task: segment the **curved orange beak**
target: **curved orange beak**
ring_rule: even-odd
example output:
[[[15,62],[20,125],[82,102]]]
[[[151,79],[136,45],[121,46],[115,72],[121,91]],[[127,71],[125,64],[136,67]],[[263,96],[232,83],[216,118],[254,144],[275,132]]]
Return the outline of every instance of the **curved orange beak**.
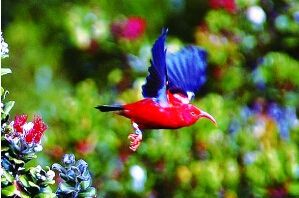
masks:
[[[208,119],[213,122],[213,123],[217,128],[218,125],[214,117],[209,114],[208,113],[201,110],[199,115],[200,117],[204,117]]]

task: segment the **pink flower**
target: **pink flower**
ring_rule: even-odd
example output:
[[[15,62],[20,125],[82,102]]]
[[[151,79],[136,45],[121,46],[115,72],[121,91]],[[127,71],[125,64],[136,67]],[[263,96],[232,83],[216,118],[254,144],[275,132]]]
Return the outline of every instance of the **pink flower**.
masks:
[[[146,22],[143,18],[139,17],[130,17],[126,19],[128,20],[116,22],[112,24],[111,29],[112,33],[117,37],[120,38],[124,38],[130,40],[134,40],[139,38],[144,34],[146,27]]]
[[[127,21],[126,22],[123,34],[124,37],[128,39],[133,39],[131,40],[138,38],[142,36],[145,31],[146,25],[146,21],[143,19],[139,17],[129,17]]]
[[[28,115],[21,115],[19,116],[15,116],[15,120],[13,126],[14,130],[23,138],[24,138],[27,143],[32,143],[32,142],[36,143],[40,143],[41,138],[47,128],[46,124],[43,122],[42,118],[38,115],[35,116],[33,122],[30,122],[26,123]]]
[[[218,9],[222,8],[228,11],[229,12],[233,12],[235,11],[237,7],[234,0],[210,0],[209,3],[210,6],[214,9]]]

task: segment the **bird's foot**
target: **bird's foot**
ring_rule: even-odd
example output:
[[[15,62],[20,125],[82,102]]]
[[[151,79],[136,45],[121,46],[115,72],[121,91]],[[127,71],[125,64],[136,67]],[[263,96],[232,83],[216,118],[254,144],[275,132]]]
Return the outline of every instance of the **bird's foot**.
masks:
[[[136,133],[136,132],[129,135],[128,137],[130,140],[130,146],[129,148],[133,151],[135,152],[139,147],[142,141],[142,133],[140,130],[140,133]]]

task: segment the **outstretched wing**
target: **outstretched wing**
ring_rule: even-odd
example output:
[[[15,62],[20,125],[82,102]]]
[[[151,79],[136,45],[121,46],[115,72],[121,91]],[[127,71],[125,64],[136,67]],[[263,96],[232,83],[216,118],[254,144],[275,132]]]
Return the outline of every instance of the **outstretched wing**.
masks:
[[[165,41],[168,30],[166,29],[167,30],[162,30],[162,32],[160,36],[156,41],[153,46],[152,51],[152,56],[151,65],[148,70],[149,74],[146,79],[146,83],[142,86],[142,93],[145,98],[149,97],[158,99],[159,104],[166,104],[167,102],[166,89],[166,50],[164,46]]]
[[[189,102],[194,95],[199,89],[206,81],[206,67],[207,65],[206,60],[207,52],[199,47],[192,46],[188,46],[176,53],[167,55],[166,60],[167,68],[168,88],[171,93],[180,93],[188,97]]]

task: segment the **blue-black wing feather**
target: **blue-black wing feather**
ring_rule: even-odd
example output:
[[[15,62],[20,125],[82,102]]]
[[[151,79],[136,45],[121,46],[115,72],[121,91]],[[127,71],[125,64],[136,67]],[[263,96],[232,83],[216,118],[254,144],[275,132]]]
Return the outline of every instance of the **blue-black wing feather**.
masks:
[[[199,47],[192,46],[188,46],[176,53],[167,55],[166,60],[167,66],[168,88],[172,93],[179,92],[189,97],[188,91],[194,95],[206,81],[206,69],[207,65],[206,58],[207,54],[206,51]]]
[[[151,65],[148,70],[149,74],[146,79],[146,83],[142,86],[142,92],[143,96],[147,98],[147,97],[156,98],[162,103],[167,102],[166,89],[166,56],[165,41],[168,30],[162,30],[162,32],[160,36],[156,41],[153,46],[152,50],[152,54]]]

